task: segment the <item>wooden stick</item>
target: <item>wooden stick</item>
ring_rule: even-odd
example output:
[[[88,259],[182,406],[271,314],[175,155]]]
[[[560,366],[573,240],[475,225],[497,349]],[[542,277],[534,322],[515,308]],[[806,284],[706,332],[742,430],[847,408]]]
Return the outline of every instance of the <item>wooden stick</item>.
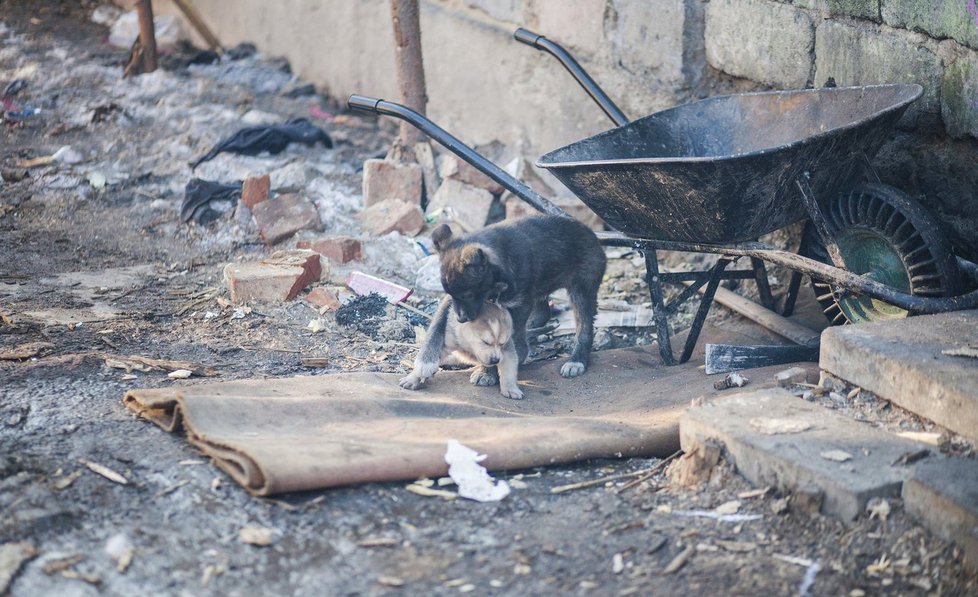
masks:
[[[649,469],[647,473],[627,483],[618,489],[617,493],[621,493],[632,487],[642,483],[648,480],[653,476],[660,471],[670,462],[682,454],[682,450],[677,451],[651,468]]]
[[[403,302],[399,302],[395,304],[415,314],[423,317],[430,320],[432,316],[418,309]]]
[[[757,323],[775,333],[801,345],[807,345],[818,341],[820,334],[813,330],[786,318],[766,308],[723,287],[716,289],[715,301]],[[691,282],[682,282],[688,286]],[[701,287],[700,292],[704,292]]]
[[[142,67],[141,72],[144,73],[154,72],[157,68],[157,50],[155,36],[154,20],[151,0],[139,0],[137,7],[139,26],[139,35],[138,42],[141,47],[141,53],[140,55]]]
[[[204,39],[210,49],[223,53],[223,48],[217,38],[201,17],[195,8],[186,0],[173,0],[173,1],[196,30]]]

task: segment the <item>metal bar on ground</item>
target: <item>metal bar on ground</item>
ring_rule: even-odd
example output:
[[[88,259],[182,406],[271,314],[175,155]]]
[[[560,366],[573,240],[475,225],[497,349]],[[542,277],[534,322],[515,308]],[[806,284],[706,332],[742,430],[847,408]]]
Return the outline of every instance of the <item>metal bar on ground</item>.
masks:
[[[771,345],[738,345],[712,344],[708,343],[705,347],[705,370],[706,374],[722,373],[769,366],[800,362],[817,362],[819,357],[819,345],[789,345],[785,346]]]

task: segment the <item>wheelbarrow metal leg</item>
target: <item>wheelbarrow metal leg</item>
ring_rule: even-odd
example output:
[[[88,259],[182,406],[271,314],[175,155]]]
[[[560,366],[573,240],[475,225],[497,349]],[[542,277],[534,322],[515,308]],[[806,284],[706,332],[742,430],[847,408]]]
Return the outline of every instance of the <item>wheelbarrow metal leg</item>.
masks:
[[[662,362],[666,365],[674,365],[675,361],[672,350],[667,315],[664,305],[663,287],[659,272],[656,251],[652,249],[644,249],[646,268],[646,280],[648,284],[653,305],[653,315],[657,330],[657,341]]]
[[[764,262],[760,259],[755,257],[750,258],[754,273],[754,278],[757,284],[758,291],[761,304],[766,308],[774,311],[774,302]]]
[[[721,257],[713,267],[708,285],[702,296],[698,310],[690,329],[684,347],[682,354],[679,360],[680,364],[687,362],[691,356],[713,301],[717,289],[722,278],[723,270],[733,261],[726,257]]]
[[[787,317],[791,316],[793,313],[797,298],[798,297],[803,276],[800,272],[792,271],[784,306],[782,312],[782,316]]]

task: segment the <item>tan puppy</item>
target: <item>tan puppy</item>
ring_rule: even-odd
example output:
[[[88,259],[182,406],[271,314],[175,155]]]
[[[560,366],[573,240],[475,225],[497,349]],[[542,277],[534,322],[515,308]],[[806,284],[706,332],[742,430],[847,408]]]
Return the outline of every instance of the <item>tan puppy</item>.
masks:
[[[517,386],[519,359],[513,338],[513,321],[508,309],[487,301],[476,319],[461,324],[453,310],[447,313],[443,344],[440,351],[440,358],[435,360],[423,350],[416,359],[413,372],[399,381],[402,388],[413,390],[420,389],[438,370],[440,364],[454,359],[463,363],[479,366],[469,380],[477,385],[484,367],[498,367],[500,391],[505,398],[522,399],[524,394]],[[438,310],[450,308],[451,298],[446,296]],[[430,348],[426,342],[424,349]]]

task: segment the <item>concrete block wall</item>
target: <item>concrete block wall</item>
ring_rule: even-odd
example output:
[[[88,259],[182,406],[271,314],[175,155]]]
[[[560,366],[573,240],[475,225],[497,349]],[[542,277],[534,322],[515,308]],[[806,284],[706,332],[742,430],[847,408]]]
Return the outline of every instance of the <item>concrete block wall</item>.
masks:
[[[553,59],[513,41],[512,30],[523,25],[566,45],[627,114],[634,118],[677,104],[716,94],[768,88],[823,86],[830,77],[840,85],[917,81],[926,91],[909,113],[878,164],[884,179],[921,199],[952,224],[956,242],[978,256],[978,235],[966,221],[968,212],[978,213],[978,142],[978,8],[975,0],[421,0],[424,56],[431,118],[470,144],[497,140],[531,157],[613,126]],[[389,0],[192,0],[225,45],[251,40],[268,54],[286,56],[297,73],[340,101],[353,92],[396,99]],[[153,0],[159,12],[173,11],[167,0]]]

